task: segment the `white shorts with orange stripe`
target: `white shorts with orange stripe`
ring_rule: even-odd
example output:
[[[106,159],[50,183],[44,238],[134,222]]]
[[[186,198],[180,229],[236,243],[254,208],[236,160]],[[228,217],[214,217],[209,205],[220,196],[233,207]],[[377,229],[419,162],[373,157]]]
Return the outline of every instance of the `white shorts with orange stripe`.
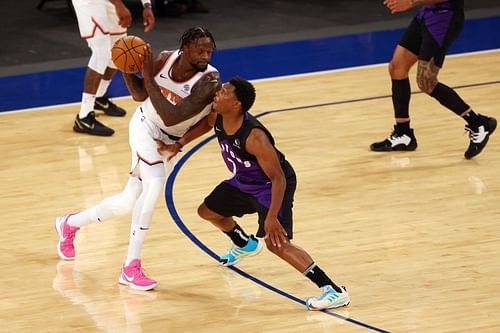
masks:
[[[141,177],[141,170],[147,169],[148,167],[163,163],[167,177],[174,167],[178,160],[182,157],[183,153],[181,151],[167,163],[166,157],[158,153],[158,147],[154,139],[159,139],[168,144],[176,142],[152,122],[147,120],[139,106],[131,118],[129,125],[129,142],[131,149],[131,175],[137,177]]]
[[[73,0],[73,4],[77,17],[80,34],[83,39],[91,39],[97,34],[113,36],[121,36],[127,33],[127,29],[120,26],[119,23],[119,19],[116,13],[115,7],[111,2],[104,0]]]

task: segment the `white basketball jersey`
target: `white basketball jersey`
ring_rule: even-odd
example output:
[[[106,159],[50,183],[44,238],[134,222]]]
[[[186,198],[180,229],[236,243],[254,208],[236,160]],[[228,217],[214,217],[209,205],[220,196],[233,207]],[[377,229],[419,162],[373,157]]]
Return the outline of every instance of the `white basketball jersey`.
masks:
[[[171,53],[163,67],[155,77],[155,80],[159,87],[163,95],[171,104],[175,105],[184,98],[190,95],[192,87],[200,78],[208,73],[217,72],[217,69],[210,65],[209,64],[205,71],[196,73],[193,77],[186,81],[182,82],[174,81],[171,76],[171,71],[173,65],[180,55],[177,50]],[[208,114],[211,112],[211,104],[207,105],[201,112],[190,118],[174,126],[166,126],[156,111],[149,97],[143,102],[142,109],[146,119],[170,135],[180,137],[191,127]]]

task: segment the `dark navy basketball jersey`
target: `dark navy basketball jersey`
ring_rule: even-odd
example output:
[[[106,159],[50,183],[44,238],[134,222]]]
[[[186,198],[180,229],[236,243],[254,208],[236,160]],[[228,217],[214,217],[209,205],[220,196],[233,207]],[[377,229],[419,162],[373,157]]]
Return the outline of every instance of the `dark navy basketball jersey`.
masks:
[[[243,124],[237,132],[232,135],[227,135],[223,127],[222,117],[217,114],[214,130],[220,146],[223,159],[227,167],[233,176],[225,181],[246,193],[259,197],[265,194],[262,192],[269,192],[266,196],[270,195],[271,184],[270,180],[257,162],[255,156],[247,152],[245,148],[246,141],[251,130],[255,128],[260,128],[265,132],[273,146],[275,145],[274,139],[269,131],[253,116],[245,111]],[[276,147],[275,149],[282,167],[285,161],[285,157]],[[262,197],[263,201],[269,201]]]

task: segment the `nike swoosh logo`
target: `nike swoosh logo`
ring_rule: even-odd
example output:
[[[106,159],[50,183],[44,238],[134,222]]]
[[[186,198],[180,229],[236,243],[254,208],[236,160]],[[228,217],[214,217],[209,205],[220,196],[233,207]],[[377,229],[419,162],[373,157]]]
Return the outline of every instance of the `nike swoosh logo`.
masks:
[[[107,102],[104,104],[103,104],[96,100],[95,103],[99,105],[101,107],[106,109],[109,108],[109,102]]]
[[[93,123],[90,125],[86,123],[80,119],[79,118],[78,125],[81,127],[90,128],[88,129],[93,129],[95,127],[95,123]]]
[[[162,74],[159,75],[159,76],[164,79],[168,79],[168,77],[167,77]]]
[[[133,274],[131,277],[127,276],[123,271],[122,274],[124,277],[128,282],[132,282],[133,281],[135,276]]]

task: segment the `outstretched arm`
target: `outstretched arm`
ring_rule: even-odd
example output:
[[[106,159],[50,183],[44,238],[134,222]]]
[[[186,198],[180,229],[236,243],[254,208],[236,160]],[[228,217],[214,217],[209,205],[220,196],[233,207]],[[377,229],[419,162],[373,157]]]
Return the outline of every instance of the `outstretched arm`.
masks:
[[[426,5],[435,4],[445,2],[448,0],[385,0],[384,5],[390,9],[392,14],[405,11],[409,9],[414,7],[418,7],[424,5]]]
[[[143,58],[143,74],[144,86],[149,96],[154,107],[166,126],[173,126],[192,117],[202,111],[207,105],[211,103],[215,95],[216,91],[220,89],[221,83],[219,73],[215,72],[204,75],[193,87],[189,96],[183,99],[176,105],[171,104],[163,95],[154,79],[151,47],[148,43],[145,49],[145,54]]]
[[[175,156],[186,145],[195,139],[201,136],[206,133],[211,129],[212,129],[215,123],[216,113],[215,111],[211,111],[208,115],[203,118],[189,129],[178,141],[172,144],[167,144],[159,140],[155,140],[158,145],[158,153],[168,155],[167,161]]]

